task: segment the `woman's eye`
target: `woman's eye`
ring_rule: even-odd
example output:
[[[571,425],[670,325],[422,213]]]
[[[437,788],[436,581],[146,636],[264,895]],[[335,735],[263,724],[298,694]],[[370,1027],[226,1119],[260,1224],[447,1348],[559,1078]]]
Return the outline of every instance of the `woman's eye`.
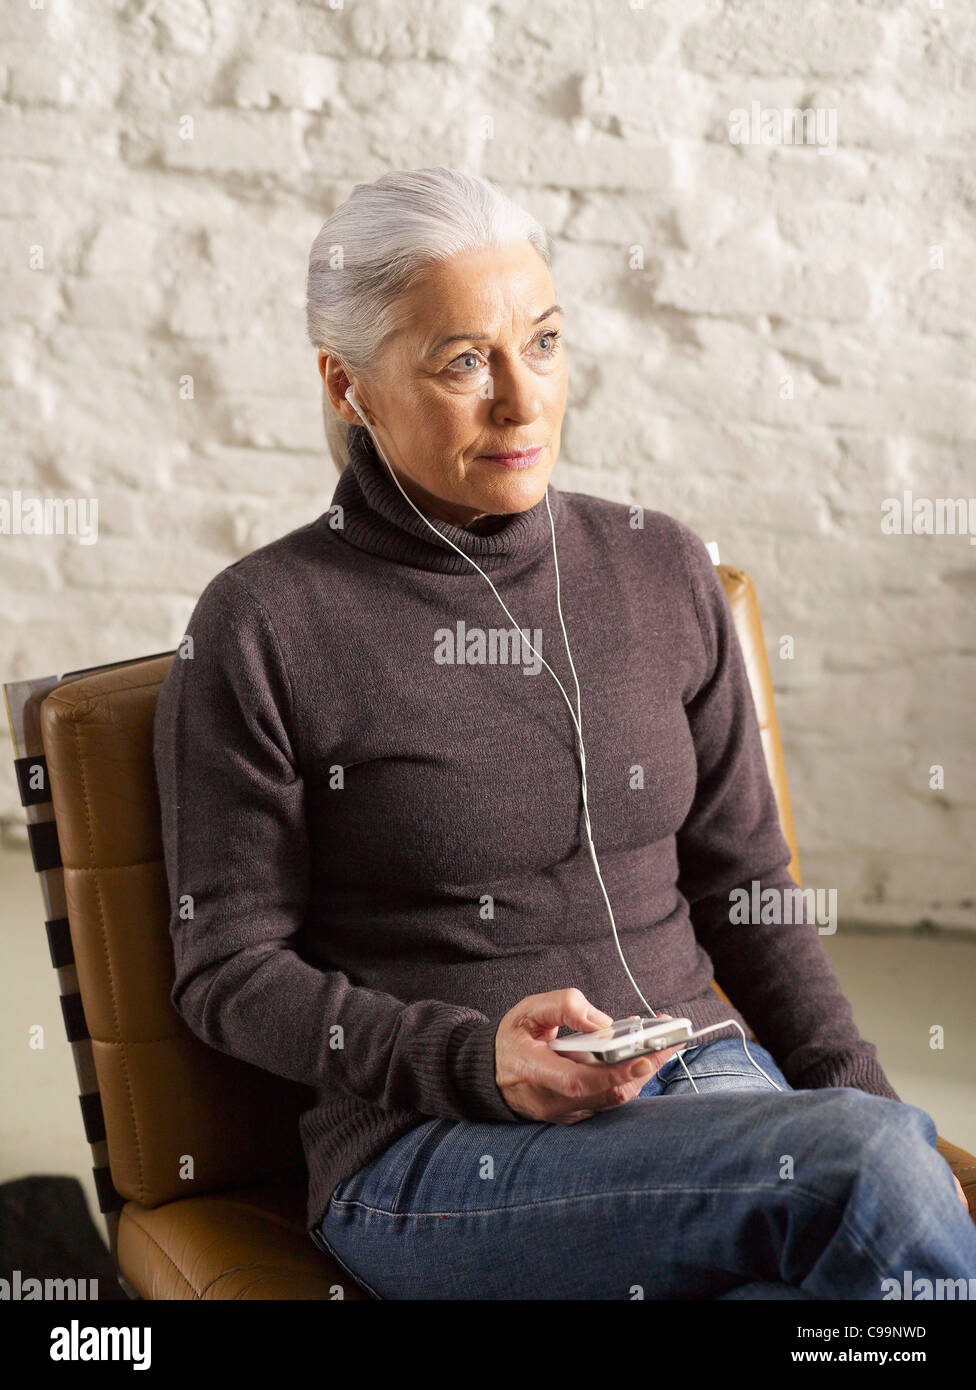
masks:
[[[537,336],[535,342],[542,345],[548,341],[549,346],[542,348],[542,356],[549,358],[554,357],[558,349],[560,336],[560,330],[546,330]],[[449,364],[448,370],[458,370],[462,375],[471,374],[473,369],[465,366],[469,361],[477,365],[480,361],[480,354],[471,350],[460,355]]]
[[[462,354],[451,363],[451,367],[455,367],[458,363],[464,363],[470,360],[477,362],[478,358],[478,354],[472,351],[469,351]]]

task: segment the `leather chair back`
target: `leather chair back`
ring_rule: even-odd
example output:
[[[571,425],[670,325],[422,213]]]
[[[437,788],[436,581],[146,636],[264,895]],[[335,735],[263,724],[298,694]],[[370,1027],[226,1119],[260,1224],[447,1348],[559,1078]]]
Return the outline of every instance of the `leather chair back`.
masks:
[[[311,1090],[210,1048],[192,1033],[170,1002],[174,965],[169,928],[169,896],[162,851],[160,811],[153,758],[155,701],[175,652],[106,669],[59,684],[42,699],[40,718],[62,864],[72,947],[102,1105],[112,1182],[120,1197],[150,1208],[179,1198],[303,1172],[305,1164],[296,1122],[315,1097]]]
[[[790,871],[797,885],[802,887],[796,837],[770,672],[756,591],[752,580],[748,574],[729,565],[721,564],[716,566],[729,602],[757,713],[766,763],[777,802],[781,827],[792,853]]]

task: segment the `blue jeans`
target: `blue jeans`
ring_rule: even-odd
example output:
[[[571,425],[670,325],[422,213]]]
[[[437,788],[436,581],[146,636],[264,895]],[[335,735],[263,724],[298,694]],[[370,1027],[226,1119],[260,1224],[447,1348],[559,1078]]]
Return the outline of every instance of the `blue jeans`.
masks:
[[[632,1101],[573,1124],[476,1122],[431,1118],[395,1141],[381,1156],[339,1184],[313,1239],[373,1296],[382,1299],[884,1299],[883,1279],[976,1279],[976,1227],[956,1195],[950,1168],[936,1150],[936,1125],[920,1108],[846,1087],[793,1091],[766,1050],[752,1041],[748,1049],[779,1089],[774,1089],[750,1064],[738,1037],[691,1046],[681,1054],[701,1093],[695,1094],[677,1056],[669,1060]]]

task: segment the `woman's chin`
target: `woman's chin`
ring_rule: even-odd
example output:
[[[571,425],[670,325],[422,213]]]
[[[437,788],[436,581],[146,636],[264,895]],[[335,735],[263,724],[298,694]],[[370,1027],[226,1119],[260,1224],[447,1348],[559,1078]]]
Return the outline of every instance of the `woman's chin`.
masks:
[[[485,512],[509,513],[527,510],[535,505],[543,498],[552,470],[543,452],[538,463],[529,468],[509,469],[484,459],[477,460],[478,467],[483,469],[484,486],[479,487],[479,499],[483,501]]]

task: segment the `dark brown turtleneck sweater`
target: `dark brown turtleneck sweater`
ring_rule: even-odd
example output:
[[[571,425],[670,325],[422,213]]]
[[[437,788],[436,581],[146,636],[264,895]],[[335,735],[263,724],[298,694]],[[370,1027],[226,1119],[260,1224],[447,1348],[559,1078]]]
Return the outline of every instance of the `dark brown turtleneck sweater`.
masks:
[[[622,969],[586,841],[574,731],[562,694],[520,639],[484,579],[413,512],[366,441],[360,440],[323,515],[230,565],[206,586],[189,620],[193,660],[175,658],[158,700],[154,740],[177,973],[171,999],[192,1030],[213,1047],[315,1088],[317,1102],[300,1119],[309,1172],[308,1229],[320,1221],[335,1186],[428,1116],[519,1123],[495,1085],[494,1036],[501,1017],[526,995],[574,986],[613,1017],[645,1011]],[[898,1099],[859,1031],[811,920],[792,925],[731,924],[729,891],[793,886],[748,681],[725,594],[702,540],[679,520],[650,509],[636,528],[629,506],[550,487],[565,623],[580,683],[590,812],[596,850],[627,962],[652,1008],[705,1025],[732,1017],[751,1026],[794,1087],[850,1086]],[[482,567],[576,704],[558,616],[546,498],[486,535],[434,521],[436,527]],[[737,1007],[731,1010],[710,988],[713,970]],[[182,921],[176,903],[192,894],[194,918]]]

